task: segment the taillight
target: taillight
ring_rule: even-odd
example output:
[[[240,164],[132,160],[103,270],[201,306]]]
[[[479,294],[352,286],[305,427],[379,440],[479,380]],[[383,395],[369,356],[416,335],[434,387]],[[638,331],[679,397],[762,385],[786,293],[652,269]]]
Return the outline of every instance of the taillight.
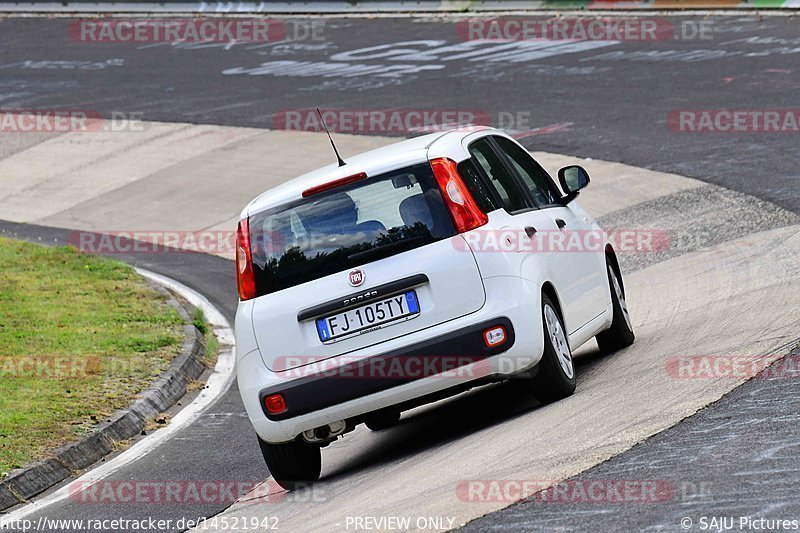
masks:
[[[438,158],[430,161],[434,176],[459,234],[488,223],[488,216],[481,211],[458,172],[457,165],[453,160],[446,158]]]
[[[307,189],[302,192],[302,197],[304,198],[353,183],[367,178],[367,174],[364,172],[348,176],[320,185]]]
[[[240,300],[245,301],[256,297],[256,290],[254,274],[252,264],[251,245],[249,231],[249,219],[245,218],[239,222],[236,239],[236,258],[237,280],[238,289]]]
[[[273,394],[264,398],[264,405],[266,409],[269,414],[279,414],[284,412],[287,410],[287,406],[285,400],[281,394]]]

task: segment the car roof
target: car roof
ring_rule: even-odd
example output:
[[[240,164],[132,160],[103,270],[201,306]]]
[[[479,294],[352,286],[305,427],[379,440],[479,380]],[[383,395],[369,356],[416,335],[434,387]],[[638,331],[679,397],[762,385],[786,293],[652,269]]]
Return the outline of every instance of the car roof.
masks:
[[[345,157],[346,165],[340,168],[335,162],[292,179],[261,194],[248,204],[242,212],[242,218],[285,203],[300,199],[304,190],[342,178],[364,172],[371,176],[425,161],[428,159],[428,153],[435,143],[447,141],[459,142],[466,136],[477,131],[494,130],[485,126],[470,126],[418,136],[359,154]],[[331,150],[331,160],[336,157]]]

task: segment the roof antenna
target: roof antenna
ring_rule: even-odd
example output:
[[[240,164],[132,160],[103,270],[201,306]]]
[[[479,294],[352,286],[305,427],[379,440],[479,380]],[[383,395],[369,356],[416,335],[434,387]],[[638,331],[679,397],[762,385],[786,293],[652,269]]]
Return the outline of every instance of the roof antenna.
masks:
[[[336,155],[338,162],[338,166],[341,167],[346,165],[345,161],[341,157],[335,145],[322,115],[319,108],[315,108],[326,132],[328,136],[333,149]]]

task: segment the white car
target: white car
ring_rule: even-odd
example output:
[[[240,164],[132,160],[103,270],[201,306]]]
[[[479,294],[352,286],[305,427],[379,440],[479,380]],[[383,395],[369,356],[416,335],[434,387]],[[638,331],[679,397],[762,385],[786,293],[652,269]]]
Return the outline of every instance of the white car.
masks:
[[[571,352],[595,336],[602,352],[616,351],[634,342],[620,270],[613,247],[595,221],[574,200],[590,179],[583,168],[573,165],[559,170],[560,189],[525,149],[505,133],[483,126],[424,135],[350,158],[346,164],[328,166],[292,180],[259,196],[244,209],[237,234],[237,272],[240,301],[235,322],[239,391],[274,480],[287,489],[320,478],[322,448],[364,421],[374,431],[397,423],[402,411],[450,396],[479,385],[516,376],[530,381],[531,391],[544,403],[572,395],[577,382]]]

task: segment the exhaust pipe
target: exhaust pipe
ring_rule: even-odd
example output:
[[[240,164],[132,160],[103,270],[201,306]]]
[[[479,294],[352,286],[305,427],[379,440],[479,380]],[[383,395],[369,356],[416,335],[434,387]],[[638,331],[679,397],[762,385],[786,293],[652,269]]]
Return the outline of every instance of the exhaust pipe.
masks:
[[[309,443],[320,443],[335,440],[335,438],[344,433],[346,427],[346,423],[343,419],[335,422],[312,429],[304,431],[302,434],[304,440]]]

